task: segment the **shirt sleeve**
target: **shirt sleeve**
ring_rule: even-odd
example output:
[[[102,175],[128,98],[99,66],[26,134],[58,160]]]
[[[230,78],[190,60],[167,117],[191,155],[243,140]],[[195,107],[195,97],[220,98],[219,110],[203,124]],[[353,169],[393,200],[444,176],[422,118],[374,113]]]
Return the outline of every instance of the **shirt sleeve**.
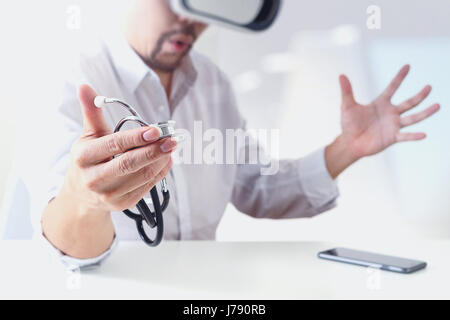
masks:
[[[226,104],[227,116],[234,128],[240,130],[244,138],[239,141],[246,141],[238,147],[238,161],[236,172],[231,199],[232,204],[241,212],[256,218],[285,219],[312,217],[335,207],[339,192],[336,181],[332,179],[326,166],[325,157],[325,148],[322,148],[303,158],[294,160],[278,160],[269,156],[251,131],[247,129],[247,125],[238,108],[237,101],[230,83],[226,76],[222,73],[221,86],[222,93],[221,100]]]
[[[239,165],[232,195],[232,202],[239,211],[256,218],[285,219],[312,217],[335,207],[339,192],[336,181],[332,179],[326,167],[324,155],[325,148],[322,148],[303,158],[296,160],[280,160],[277,172],[270,175],[261,175],[261,165]]]

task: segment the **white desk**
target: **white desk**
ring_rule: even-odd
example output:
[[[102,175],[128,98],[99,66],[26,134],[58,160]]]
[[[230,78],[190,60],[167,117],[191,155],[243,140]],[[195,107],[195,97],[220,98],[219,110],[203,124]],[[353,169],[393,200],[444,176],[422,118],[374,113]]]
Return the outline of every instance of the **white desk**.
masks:
[[[285,242],[257,243],[183,242],[164,242],[159,248],[147,248],[142,243],[122,242],[100,269],[79,274],[66,272],[60,263],[42,245],[28,241],[16,242],[3,240],[0,244],[0,298],[130,298],[163,299],[258,299],[345,298],[367,299],[372,298],[450,298],[450,241],[364,245],[352,245],[341,243],[289,243]],[[425,260],[429,264],[427,269],[408,275],[375,270],[317,259],[317,251],[343,245],[349,247]]]

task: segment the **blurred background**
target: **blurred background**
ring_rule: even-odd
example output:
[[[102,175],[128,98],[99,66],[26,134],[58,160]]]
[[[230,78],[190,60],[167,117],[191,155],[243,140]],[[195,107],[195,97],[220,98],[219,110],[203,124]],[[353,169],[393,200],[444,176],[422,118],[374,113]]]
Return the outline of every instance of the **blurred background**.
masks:
[[[401,66],[407,63],[412,65],[412,71],[393,100],[399,102],[416,93],[427,84],[433,85],[433,92],[420,108],[440,101],[442,109],[437,116],[413,128],[427,132],[429,138],[423,142],[398,145],[381,154],[356,164],[339,178],[341,194],[337,208],[316,218],[284,221],[256,220],[241,214],[230,205],[217,232],[217,238],[222,241],[253,240],[298,240],[357,241],[367,238],[407,239],[412,238],[450,238],[450,21],[448,17],[450,6],[449,0],[375,0],[371,1],[361,0],[285,0],[281,15],[273,28],[261,34],[240,33],[212,26],[199,42],[196,49],[211,58],[230,78],[235,88],[240,107],[251,129],[268,128],[281,129],[280,156],[289,158],[303,156],[332,141],[340,132],[340,97],[338,75],[344,73],[350,77],[357,100],[362,103],[369,103],[383,90]],[[35,141],[39,111],[44,105],[57,103],[56,93],[68,71],[69,62],[76,58],[77,52],[89,45],[91,39],[118,34],[125,1],[9,0],[0,3],[0,87],[2,124],[0,128],[0,204],[3,208],[0,217],[1,239],[30,238],[33,231],[28,214],[27,191],[20,182],[22,172],[36,169],[40,156],[38,146],[46,141]],[[372,29],[371,21],[373,5],[379,8],[380,28]],[[55,92],[55,101],[49,101],[49,91]]]

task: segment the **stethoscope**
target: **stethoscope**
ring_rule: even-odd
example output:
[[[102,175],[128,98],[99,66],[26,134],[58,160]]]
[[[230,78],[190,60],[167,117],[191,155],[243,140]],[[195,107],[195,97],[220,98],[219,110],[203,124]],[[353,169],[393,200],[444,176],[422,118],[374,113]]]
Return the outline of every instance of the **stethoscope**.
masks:
[[[130,210],[123,211],[125,215],[134,220],[139,234],[142,240],[148,245],[153,247],[159,245],[163,237],[164,227],[162,213],[167,209],[170,198],[170,194],[167,185],[165,177],[160,183],[163,197],[163,201],[161,205],[156,186],[151,189],[150,193],[153,205],[154,211],[151,211],[144,198],[137,203],[136,207],[140,214],[135,213]],[[158,141],[167,138],[172,137],[175,133],[174,128],[175,122],[173,121],[164,122],[156,124],[149,124],[140,117],[133,107],[118,99],[112,98],[108,98],[101,96],[97,96],[94,101],[95,106],[99,108],[105,107],[108,104],[116,104],[120,105],[129,111],[131,115],[120,120],[114,130],[115,133],[119,132],[126,123],[131,122],[137,123],[142,126],[149,127],[154,127],[158,129],[160,133],[160,137]],[[143,224],[144,220],[151,229],[156,228],[156,234],[153,240],[150,238],[145,231]]]

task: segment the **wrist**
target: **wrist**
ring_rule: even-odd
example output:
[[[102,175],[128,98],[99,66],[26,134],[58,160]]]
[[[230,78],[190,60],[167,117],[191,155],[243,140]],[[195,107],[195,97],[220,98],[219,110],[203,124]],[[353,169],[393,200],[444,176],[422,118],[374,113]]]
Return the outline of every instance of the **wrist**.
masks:
[[[66,210],[74,214],[79,219],[89,219],[89,217],[93,217],[90,219],[102,219],[110,217],[109,211],[98,208],[85,203],[85,197],[83,192],[76,187],[76,183],[71,179],[69,173],[65,180],[58,197],[66,206]]]
[[[80,259],[94,258],[100,255],[108,249],[113,241],[115,232],[114,227],[110,213],[107,211],[95,209],[81,203],[78,198],[65,182],[56,198],[51,201],[44,211],[42,221],[42,228],[43,234],[53,246],[65,254],[72,257]]]
[[[340,135],[329,145],[326,147],[325,154],[326,165],[331,177],[334,179],[338,177],[342,172],[354,163],[360,159],[352,150],[348,142],[343,135]]]

